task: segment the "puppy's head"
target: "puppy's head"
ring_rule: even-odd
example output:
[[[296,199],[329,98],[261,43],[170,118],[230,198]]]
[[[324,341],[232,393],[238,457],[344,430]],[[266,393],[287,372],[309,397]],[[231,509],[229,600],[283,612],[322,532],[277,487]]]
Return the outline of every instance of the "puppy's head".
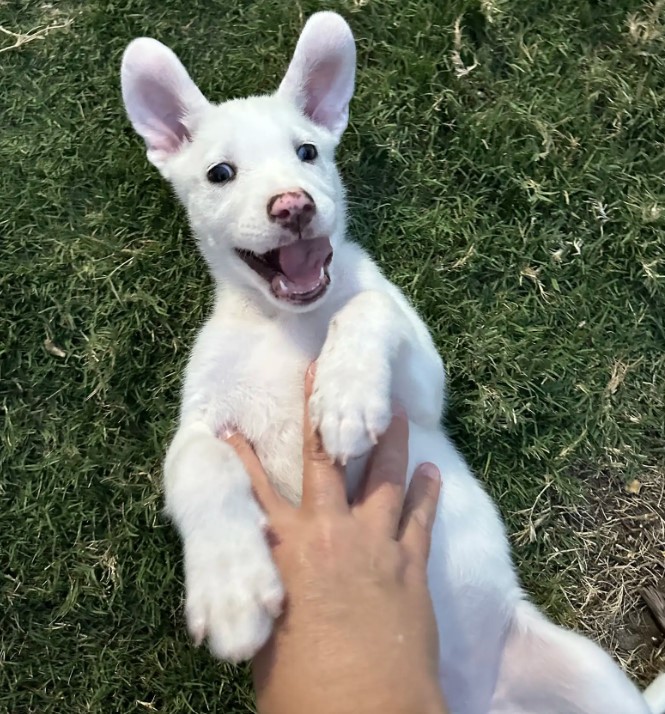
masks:
[[[343,188],[334,163],[334,150],[348,122],[348,109],[354,86],[355,48],[352,33],[344,20],[332,12],[314,14],[304,27],[285,76],[275,94],[229,101],[215,106],[207,101],[173,52],[153,38],[135,39],[125,50],[121,73],[123,97],[131,123],[146,142],[148,158],[172,185],[185,206],[203,254],[217,277],[257,289],[274,305],[295,311],[309,310],[323,298],[334,275],[333,252],[344,231],[345,209]]]

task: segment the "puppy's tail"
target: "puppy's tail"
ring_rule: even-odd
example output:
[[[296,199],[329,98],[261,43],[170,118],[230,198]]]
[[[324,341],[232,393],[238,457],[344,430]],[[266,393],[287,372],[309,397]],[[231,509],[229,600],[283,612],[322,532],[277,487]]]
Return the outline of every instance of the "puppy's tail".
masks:
[[[665,673],[661,673],[647,688],[644,692],[644,696],[650,709],[651,709],[652,714],[665,714]]]

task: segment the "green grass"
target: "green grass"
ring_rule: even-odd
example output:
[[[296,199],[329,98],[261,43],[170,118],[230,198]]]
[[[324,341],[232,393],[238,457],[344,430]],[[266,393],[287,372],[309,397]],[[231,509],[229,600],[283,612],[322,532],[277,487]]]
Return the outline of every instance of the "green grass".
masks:
[[[253,704],[246,671],[219,664],[189,645],[183,626],[180,556],[177,538],[161,514],[160,465],[177,412],[180,377],[194,335],[210,304],[210,282],[190,238],[183,213],[147,160],[121,109],[117,72],[123,47],[134,36],[150,33],[173,47],[211,98],[272,91],[284,70],[305,15],[325,7],[344,13],[358,38],[359,70],[351,123],[338,154],[351,199],[351,230],[414,301],[430,326],[450,370],[450,425],[459,444],[500,505],[512,533],[522,529],[538,493],[554,508],[582,502],[588,478],[663,478],[665,262],[665,7],[634,0],[383,0],[312,2],[205,0],[95,0],[45,3],[0,1],[0,25],[15,32],[71,18],[72,24],[0,55],[0,286],[0,391],[3,409],[0,494],[0,712],[248,712]],[[575,592],[578,564],[559,555],[575,542],[574,528],[559,517],[543,521],[531,541],[516,543],[516,554],[526,585],[555,618],[575,622],[565,592]],[[463,76],[456,75],[455,50],[463,66],[479,65]],[[13,44],[14,38],[0,34],[0,48]]]

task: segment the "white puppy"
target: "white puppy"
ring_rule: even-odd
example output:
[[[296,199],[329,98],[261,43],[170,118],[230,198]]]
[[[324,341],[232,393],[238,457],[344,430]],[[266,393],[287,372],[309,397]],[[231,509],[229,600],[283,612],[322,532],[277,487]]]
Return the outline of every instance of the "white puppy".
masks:
[[[147,144],[148,158],[171,184],[187,210],[196,240],[216,281],[215,308],[197,338],[186,372],[179,427],[167,454],[165,469],[166,505],[183,539],[186,582],[186,613],[190,631],[197,643],[206,638],[216,656],[236,661],[251,657],[268,638],[284,594],[263,533],[265,517],[253,498],[247,474],[232,448],[217,437],[227,428],[237,429],[251,441],[271,478],[284,494],[296,502],[300,496],[303,374],[311,360],[319,360],[311,411],[329,453],[347,465],[350,492],[355,489],[366,455],[390,421],[392,397],[404,404],[410,418],[410,469],[423,460],[440,464],[445,483],[431,550],[430,582],[441,634],[441,683],[455,714],[648,714],[646,701],[610,657],[589,640],[553,625],[527,600],[518,583],[500,515],[440,426],[444,389],[444,369],[426,327],[398,289],[388,282],[364,251],[346,238],[344,190],[334,162],[334,150],[347,124],[355,71],[355,43],[346,21],[332,13],[318,13],[306,23],[287,73],[275,94],[210,104],[173,53],[154,39],[137,39],[127,47],[122,64],[122,93],[131,122]]]

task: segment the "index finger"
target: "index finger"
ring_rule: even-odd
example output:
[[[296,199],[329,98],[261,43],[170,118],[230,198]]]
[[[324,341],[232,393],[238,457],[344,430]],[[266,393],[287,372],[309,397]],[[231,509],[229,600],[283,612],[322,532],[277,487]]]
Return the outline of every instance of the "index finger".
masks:
[[[320,434],[312,425],[309,416],[309,401],[313,391],[315,368],[314,362],[309,368],[305,376],[305,391],[303,459],[303,483],[302,504],[304,508],[349,511],[346,487],[345,470],[331,459],[324,449]]]

